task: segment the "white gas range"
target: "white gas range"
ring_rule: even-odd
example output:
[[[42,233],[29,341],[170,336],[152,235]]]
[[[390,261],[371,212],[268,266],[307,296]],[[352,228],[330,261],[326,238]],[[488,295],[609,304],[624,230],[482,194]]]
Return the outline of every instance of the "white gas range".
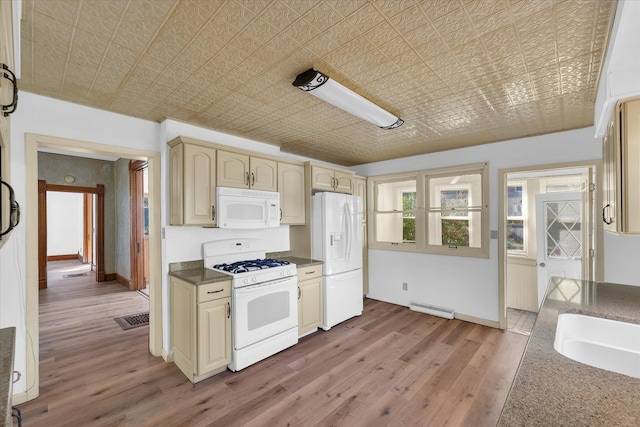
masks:
[[[203,243],[203,258],[205,267],[231,276],[232,294],[231,298],[232,314],[232,362],[228,366],[230,370],[235,371],[242,369],[291,346],[298,342],[297,283],[296,265],[288,262],[266,258],[265,245],[263,239],[230,239]]]

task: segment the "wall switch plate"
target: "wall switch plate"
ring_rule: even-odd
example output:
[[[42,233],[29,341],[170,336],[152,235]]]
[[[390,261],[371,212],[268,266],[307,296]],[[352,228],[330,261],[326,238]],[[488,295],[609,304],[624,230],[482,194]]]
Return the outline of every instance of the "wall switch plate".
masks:
[[[490,230],[490,238],[496,240],[494,239],[498,239],[498,230]]]
[[[408,290],[408,283],[404,282],[402,284],[402,288],[404,291]]]

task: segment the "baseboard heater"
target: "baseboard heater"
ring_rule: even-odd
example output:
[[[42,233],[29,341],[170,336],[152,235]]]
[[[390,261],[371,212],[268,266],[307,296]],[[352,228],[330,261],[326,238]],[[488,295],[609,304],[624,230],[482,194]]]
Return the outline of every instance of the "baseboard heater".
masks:
[[[455,312],[453,309],[441,307],[433,305],[417,302],[412,301],[410,304],[410,308],[411,310],[424,313],[449,319],[454,319]]]

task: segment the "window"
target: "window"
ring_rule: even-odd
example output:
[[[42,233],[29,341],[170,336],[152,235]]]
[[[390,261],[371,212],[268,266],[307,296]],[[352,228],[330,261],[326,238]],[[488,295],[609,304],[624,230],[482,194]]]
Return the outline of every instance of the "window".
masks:
[[[415,242],[415,220],[416,198],[416,191],[408,191],[402,193],[403,217],[403,242]]]
[[[374,201],[375,233],[380,242],[396,246],[406,244],[415,246],[416,236],[416,206],[417,198],[415,177],[399,177],[398,180],[380,181],[375,187],[376,196]]]
[[[526,182],[509,182],[507,188],[507,203],[506,244],[508,253],[522,255],[526,255],[527,208],[527,203]]]
[[[406,175],[372,177],[372,186],[374,202],[373,230],[370,246],[373,248],[482,257],[488,257],[488,217],[486,200],[487,196],[487,163],[482,164],[422,171]]]

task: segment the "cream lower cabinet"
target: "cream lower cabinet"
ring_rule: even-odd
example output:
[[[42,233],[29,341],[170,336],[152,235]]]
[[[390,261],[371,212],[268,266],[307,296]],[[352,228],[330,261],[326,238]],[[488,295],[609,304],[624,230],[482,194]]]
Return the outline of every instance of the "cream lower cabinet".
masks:
[[[300,268],[297,271],[298,279],[298,314],[299,320],[298,327],[300,336],[308,334],[317,330],[322,325],[322,265],[316,265]]]
[[[174,362],[189,379],[194,383],[210,377],[227,369],[227,365],[231,362],[231,330],[230,281],[218,282],[197,286],[176,278],[171,277],[171,331]]]
[[[362,233],[363,255],[363,294],[368,294],[369,287],[368,278],[368,247],[367,224],[367,181],[365,177],[354,176],[354,195],[361,196],[362,210],[362,223],[361,227]]]

